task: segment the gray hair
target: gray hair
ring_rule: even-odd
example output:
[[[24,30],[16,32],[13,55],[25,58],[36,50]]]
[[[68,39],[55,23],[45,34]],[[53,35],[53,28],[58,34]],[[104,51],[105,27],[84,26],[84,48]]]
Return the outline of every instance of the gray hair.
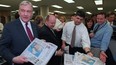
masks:
[[[22,1],[19,6],[20,7],[22,5],[26,6],[27,5],[31,5],[32,9],[33,7],[33,6],[31,2],[27,1]]]

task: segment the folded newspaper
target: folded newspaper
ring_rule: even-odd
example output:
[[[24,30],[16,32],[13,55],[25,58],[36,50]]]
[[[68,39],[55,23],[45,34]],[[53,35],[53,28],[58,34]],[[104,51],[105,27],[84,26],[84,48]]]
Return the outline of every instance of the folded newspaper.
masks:
[[[91,57],[87,55],[82,53],[76,52],[75,55],[65,54],[64,57],[64,65],[105,65],[100,59],[95,57]]]
[[[56,45],[52,43],[46,42],[42,40],[35,38],[30,44],[23,52],[21,55],[21,56],[25,56],[29,62],[33,63],[35,65],[46,65],[54,53],[56,51],[57,47]]]

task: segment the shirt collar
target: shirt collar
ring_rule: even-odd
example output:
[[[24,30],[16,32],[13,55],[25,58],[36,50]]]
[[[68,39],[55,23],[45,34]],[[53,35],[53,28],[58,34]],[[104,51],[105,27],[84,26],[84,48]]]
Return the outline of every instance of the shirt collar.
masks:
[[[23,26],[25,25],[25,24],[19,16],[19,18]],[[27,22],[29,26],[30,24],[31,26],[30,21]]]

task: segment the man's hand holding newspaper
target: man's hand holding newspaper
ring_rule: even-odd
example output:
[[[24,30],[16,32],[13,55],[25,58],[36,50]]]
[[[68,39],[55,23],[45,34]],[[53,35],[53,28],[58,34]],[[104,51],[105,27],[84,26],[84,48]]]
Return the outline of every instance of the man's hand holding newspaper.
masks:
[[[105,65],[99,58],[93,57],[90,56],[79,52],[76,52],[75,55],[65,54],[64,57],[64,65]]]
[[[30,45],[23,51],[24,52],[20,55],[26,57],[28,61],[34,64],[35,65],[46,65],[56,50],[57,48],[57,46],[52,43],[46,42],[42,40],[40,40],[36,38],[30,43]]]

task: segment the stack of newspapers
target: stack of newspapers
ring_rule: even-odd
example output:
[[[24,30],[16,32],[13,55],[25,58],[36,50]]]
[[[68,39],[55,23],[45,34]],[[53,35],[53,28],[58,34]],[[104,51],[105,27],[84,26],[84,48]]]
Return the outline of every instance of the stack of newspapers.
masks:
[[[76,52],[75,55],[65,54],[64,55],[64,65],[105,65],[100,59],[95,57],[91,57],[85,54],[78,52]]]
[[[21,55],[22,56],[26,57],[28,61],[34,64],[35,65],[46,65],[50,59],[53,55],[57,48],[57,46],[56,45],[52,43],[46,42],[42,40],[35,38],[30,44],[23,52]]]

